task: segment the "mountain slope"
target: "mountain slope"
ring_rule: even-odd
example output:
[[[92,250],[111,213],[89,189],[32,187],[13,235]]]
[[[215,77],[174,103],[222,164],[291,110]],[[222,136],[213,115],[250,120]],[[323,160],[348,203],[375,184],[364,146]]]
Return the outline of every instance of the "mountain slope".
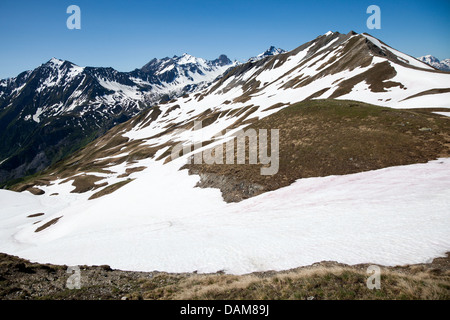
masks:
[[[27,71],[14,78],[0,81],[0,183],[39,171],[101,135],[115,125],[129,119],[162,99],[168,100],[183,94],[197,90],[213,80],[235,64],[224,55],[213,61],[196,58],[185,54],[181,57],[167,58],[158,61],[154,60],[141,69],[128,73],[119,72],[111,68],[79,67],[70,62],[59,60],[54,58],[32,71]]]
[[[438,71],[366,34],[327,33],[291,51],[236,66],[203,90],[157,105],[116,126],[84,148],[37,175],[11,188],[22,193],[1,190],[0,195],[5,204],[0,233],[0,250],[40,261],[71,264],[108,264],[121,269],[212,272],[220,270],[235,273],[290,268],[325,260],[335,260],[346,263],[372,262],[386,265],[421,262],[447,252],[450,244],[448,196],[449,185],[450,123],[447,117],[431,112],[449,106],[449,74]],[[234,142],[238,129],[280,129],[279,170],[273,175],[262,177],[259,170],[265,164],[224,164],[219,171],[204,164],[181,171],[189,160],[199,155],[206,159],[230,141]],[[227,204],[218,188],[231,197],[227,201],[247,200]],[[186,151],[177,158],[174,150],[181,147]],[[375,101],[378,106],[353,100],[368,102]],[[396,110],[418,107],[422,110]],[[197,131],[200,120],[203,128]]]
[[[228,71],[219,79],[203,90],[154,107],[125,123],[114,128],[107,134],[78,153],[50,169],[44,174],[46,183],[51,180],[62,179],[67,183],[85,184],[84,190],[100,189],[118,182],[125,182],[131,171],[139,169],[132,163],[149,158],[167,162],[171,160],[171,152],[176,145],[192,143],[193,137],[202,142],[204,148],[218,145],[232,138],[234,133],[253,124],[259,119],[267,118],[285,108],[289,108],[299,101],[326,97],[367,101],[376,101],[378,105],[393,107],[449,107],[450,88],[435,87],[449,82],[450,74],[436,71],[431,67],[391,48],[369,35],[328,33],[289,52],[240,65]],[[433,143],[424,141],[430,137],[416,130],[423,128],[444,132],[437,140],[438,144],[427,157],[413,156],[410,161],[398,162],[402,157],[395,156],[394,161],[374,161],[366,170],[374,169],[389,165],[404,164],[424,161],[445,155],[446,137],[446,120],[434,120],[434,125],[418,114],[400,113],[388,121],[402,124],[412,142],[419,133],[424,137],[423,143],[432,147]],[[101,174],[108,173],[111,180],[101,186],[97,184],[97,178],[83,176],[90,171]],[[15,186],[15,191],[34,187],[32,181]],[[112,175],[108,168],[112,160],[113,166],[122,165],[121,169]],[[292,175],[278,186],[285,185],[302,176]],[[194,131],[195,121],[202,121],[202,131]],[[418,117],[419,122],[403,120],[409,117]],[[327,174],[342,174],[356,171],[342,172],[327,172]],[[366,165],[361,164],[353,170],[362,170]],[[183,156],[189,157],[193,152]]]

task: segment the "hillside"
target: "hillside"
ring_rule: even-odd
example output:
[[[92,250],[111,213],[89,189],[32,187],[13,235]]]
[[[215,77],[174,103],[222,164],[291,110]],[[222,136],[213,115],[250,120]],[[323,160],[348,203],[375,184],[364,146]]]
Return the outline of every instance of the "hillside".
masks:
[[[440,60],[435,57],[430,55],[426,55],[418,58],[417,59],[424,62],[433,67],[439,70],[446,71],[450,71],[450,59],[445,59],[440,61]]]

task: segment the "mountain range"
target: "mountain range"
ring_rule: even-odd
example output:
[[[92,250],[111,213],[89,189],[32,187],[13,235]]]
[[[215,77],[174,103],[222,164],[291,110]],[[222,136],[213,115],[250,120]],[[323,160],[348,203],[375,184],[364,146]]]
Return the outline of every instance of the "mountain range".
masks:
[[[372,262],[386,264],[421,262],[448,251],[448,218],[450,135],[450,75],[393,48],[369,34],[329,32],[286,52],[271,47],[267,52],[239,64],[223,56],[210,62],[189,56],[153,60],[141,69],[123,74],[108,68],[80,68],[68,62],[53,59],[35,70],[4,81],[0,119],[11,131],[13,138],[4,130],[2,139],[21,148],[41,132],[25,128],[24,122],[45,130],[49,121],[55,133],[67,126],[68,132],[57,136],[53,141],[62,141],[73,132],[74,122],[82,128],[99,126],[101,131],[90,131],[91,137],[81,130],[79,137],[86,139],[77,150],[70,149],[37,174],[8,183],[9,190],[0,190],[2,205],[0,251],[18,255],[37,261],[67,264],[108,264],[124,270],[160,270],[176,272],[215,272],[219,270],[237,274],[254,271],[287,269],[328,259],[349,263]],[[260,175],[261,169],[276,164],[264,162],[237,164],[237,149],[231,156],[233,164],[220,164],[223,150],[236,145],[236,134],[244,130],[271,133],[279,129],[279,149],[271,144],[270,153],[279,152],[278,170],[272,175]],[[47,146],[37,143],[30,159],[15,157],[16,164],[37,162],[36,154],[49,152]],[[204,162],[192,163],[193,158],[202,158]],[[54,151],[62,149],[56,142]]]
[[[427,56],[418,57],[417,59],[426,63],[431,66],[432,66],[437,69],[444,71],[450,71],[450,59],[445,59],[440,61],[439,59],[431,55],[425,55]]]
[[[123,122],[161,101],[167,101],[173,98],[202,88],[236,64],[222,54],[217,60],[209,61],[184,54],[173,58],[154,59],[140,69],[129,72],[119,72],[111,68],[80,67],[70,62],[53,58],[34,70],[23,72],[18,77],[0,80],[0,183],[34,173],[57,161],[101,135],[116,124]]]

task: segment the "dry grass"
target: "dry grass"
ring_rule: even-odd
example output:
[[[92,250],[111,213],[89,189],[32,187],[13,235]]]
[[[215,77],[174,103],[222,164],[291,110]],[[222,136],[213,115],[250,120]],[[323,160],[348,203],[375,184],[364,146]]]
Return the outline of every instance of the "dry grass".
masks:
[[[62,216],[61,217],[55,218],[51,220],[39,227],[35,230],[36,233],[41,231],[57,223]]]
[[[401,101],[403,101],[421,96],[435,94],[447,93],[450,92],[450,88],[441,88],[439,89],[433,89],[424,91],[417,94],[415,94],[406,98]]]
[[[98,188],[106,186],[107,184],[106,182],[99,184],[95,183],[105,178],[91,175],[87,175],[83,174],[75,177],[74,176],[72,185],[76,188],[70,192],[73,193],[83,193],[85,192],[94,190]],[[71,179],[67,179],[66,181],[73,180]]]
[[[128,168],[126,169],[124,174],[118,176],[118,178],[122,178],[127,177],[133,173],[142,171],[146,169],[146,167],[144,166],[140,166],[138,167]]]
[[[25,190],[28,191],[33,194],[36,195],[41,195],[45,194],[45,191],[39,188],[35,187],[30,187]]]
[[[115,183],[115,184],[110,185],[99,191],[90,196],[88,200],[91,200],[99,198],[105,195],[110,194],[114,192],[125,185],[132,181],[134,179],[127,179],[127,180]]]
[[[415,271],[413,266],[381,269],[381,289],[368,289],[366,284],[369,274],[366,272],[368,265],[349,266],[331,262],[327,262],[283,272],[255,273],[241,276],[221,274],[204,275],[192,274],[187,277],[162,273],[150,280],[142,281],[141,287],[144,291],[139,293],[143,299],[218,300],[295,300],[314,299],[318,300],[389,299],[422,299],[420,300],[450,299],[450,271],[441,269],[436,275],[436,270],[423,265],[420,272]]]
[[[16,257],[0,254],[0,299],[120,299],[125,296],[129,299],[184,300],[300,300],[308,299],[323,300],[395,300],[399,299],[426,300],[450,300],[450,257],[434,259],[433,263],[392,267],[381,267],[381,289],[368,289],[366,283],[369,276],[366,272],[368,264],[350,266],[333,262],[321,262],[308,266],[280,272],[271,271],[240,275],[232,275],[221,272],[210,274],[153,272],[136,272],[113,270],[107,266],[80,266],[83,287],[79,290],[69,290],[64,286],[70,274],[66,273],[67,266],[61,266],[33,263]]]

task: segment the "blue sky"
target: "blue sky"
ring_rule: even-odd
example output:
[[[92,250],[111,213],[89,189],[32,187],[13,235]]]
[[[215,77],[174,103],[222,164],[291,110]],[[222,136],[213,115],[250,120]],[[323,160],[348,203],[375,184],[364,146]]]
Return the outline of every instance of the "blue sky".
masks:
[[[351,0],[343,1],[257,0],[221,0],[146,1],[136,0],[121,1],[51,0],[30,1],[12,0],[0,0],[0,78],[12,77],[25,70],[33,69],[53,57],[71,61],[81,66],[110,66],[120,71],[129,71],[142,66],[153,58],[160,58],[186,53],[212,60],[224,52],[230,58],[242,61],[263,51],[271,45],[290,50],[330,30],[346,33],[351,30],[370,33],[395,48],[414,56],[432,54],[441,59],[450,58],[450,0],[410,1]],[[81,8],[81,30],[70,30],[66,27],[67,7],[74,4]],[[366,26],[368,15],[365,10],[373,3],[381,8],[381,30],[369,30]]]

